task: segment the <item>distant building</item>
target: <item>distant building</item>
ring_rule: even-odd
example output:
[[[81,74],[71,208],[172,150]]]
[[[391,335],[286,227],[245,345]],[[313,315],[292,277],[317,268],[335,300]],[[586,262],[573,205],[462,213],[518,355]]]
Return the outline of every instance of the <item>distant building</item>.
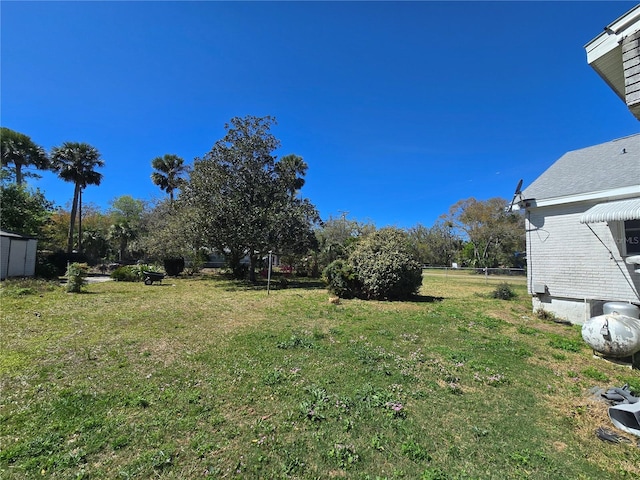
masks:
[[[29,277],[35,274],[37,243],[37,239],[5,231],[0,231],[0,280],[4,280],[11,277]]]
[[[542,309],[574,323],[581,324],[590,317],[602,314],[602,304],[607,301],[618,301],[640,304],[640,265],[627,261],[640,254],[640,133],[598,145],[566,153],[521,193],[519,208],[525,211],[528,269],[528,289],[533,298],[533,310]]]

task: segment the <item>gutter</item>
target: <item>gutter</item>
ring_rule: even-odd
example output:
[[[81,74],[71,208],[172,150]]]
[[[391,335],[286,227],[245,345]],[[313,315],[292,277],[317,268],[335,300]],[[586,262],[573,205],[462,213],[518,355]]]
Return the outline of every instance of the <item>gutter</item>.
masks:
[[[518,210],[526,208],[536,208],[584,202],[608,200],[620,200],[628,198],[633,198],[640,197],[640,184],[631,186],[614,189],[557,197],[553,197],[540,199],[532,198],[527,198],[514,205],[514,210]]]
[[[637,5],[604,28],[604,31],[584,46],[587,53],[587,62],[590,64],[619,45],[623,37],[621,33],[636,22],[640,22],[640,5]],[[627,32],[631,34],[635,32]]]

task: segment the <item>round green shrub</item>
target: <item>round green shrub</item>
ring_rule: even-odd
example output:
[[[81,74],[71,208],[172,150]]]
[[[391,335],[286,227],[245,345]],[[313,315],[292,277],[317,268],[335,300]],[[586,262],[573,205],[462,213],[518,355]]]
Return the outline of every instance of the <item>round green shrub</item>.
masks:
[[[115,269],[110,275],[115,281],[134,282],[143,281],[142,271],[141,267],[136,265],[127,265],[125,266],[121,266]]]
[[[326,267],[323,272],[323,277],[328,286],[329,291],[338,297],[347,299],[357,297],[361,290],[361,285],[353,268],[343,260],[335,260]]]
[[[407,299],[417,294],[422,282],[422,271],[421,267],[413,255],[407,234],[401,230],[394,228],[384,228],[368,235],[357,244],[349,257],[349,262],[362,285],[362,293],[366,298],[382,300],[400,300]]]
[[[43,262],[37,261],[35,268],[35,275],[40,278],[48,280],[56,279],[58,276],[58,271],[57,267],[53,264],[48,262]]]
[[[66,291],[70,293],[77,293],[81,292],[82,287],[85,282],[85,278],[87,275],[88,268],[87,264],[83,263],[72,263],[67,267],[66,276],[67,278]]]
[[[177,257],[173,258],[166,258],[163,260],[164,266],[165,271],[168,276],[177,276],[181,274],[184,270],[185,266],[185,261],[183,257]]]
[[[505,300],[509,300],[515,297],[516,295],[512,288],[508,283],[504,282],[496,286],[491,295],[493,298]]]

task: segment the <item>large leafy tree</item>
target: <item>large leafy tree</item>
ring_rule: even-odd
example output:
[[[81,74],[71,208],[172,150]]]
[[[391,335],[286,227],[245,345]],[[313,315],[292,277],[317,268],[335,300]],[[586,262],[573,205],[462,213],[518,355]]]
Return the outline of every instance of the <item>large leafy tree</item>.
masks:
[[[508,202],[502,198],[492,198],[485,201],[480,201],[473,198],[458,201],[452,206],[443,220],[450,223],[468,243],[471,254],[470,263],[475,267],[496,267],[500,265],[513,266],[516,258],[515,253],[524,249],[524,220],[522,216],[516,213],[507,212]]]
[[[43,234],[38,243],[38,248],[43,250],[58,251],[66,249],[70,218],[70,211],[58,207],[53,211],[49,220],[43,229]]]
[[[140,246],[151,259],[157,260],[181,258],[194,262],[203,245],[202,240],[203,236],[197,229],[201,226],[197,220],[197,213],[195,209],[191,208],[179,197],[173,205],[167,200],[160,201],[144,213],[144,235],[140,240]]]
[[[454,231],[453,226],[450,222],[438,221],[431,227],[426,227],[420,224],[408,230],[409,237],[415,257],[422,264],[437,266],[450,266],[462,248],[462,240]]]
[[[94,169],[105,166],[99,152],[96,148],[86,143],[70,142],[65,142],[61,146],[52,148],[51,157],[54,169],[63,180],[74,183],[74,191],[67,244],[67,253],[71,254],[73,247],[73,240],[76,216],[79,218],[78,251],[82,249],[81,237],[82,233],[81,219],[82,213],[82,191],[89,185],[100,185],[103,175]]]
[[[23,168],[30,166],[34,166],[38,169],[46,170],[50,168],[50,161],[44,149],[32,141],[30,137],[5,127],[0,127],[0,141],[1,163],[4,169],[12,168],[15,175],[15,180],[18,185],[22,185],[25,176],[36,176],[35,174],[24,172]],[[13,164],[13,168],[8,166]]]
[[[101,260],[110,253],[108,248],[105,249],[105,244],[112,220],[110,216],[102,211],[98,205],[84,202],[82,208],[82,239],[83,253],[87,256],[87,260],[92,262]],[[44,229],[42,240],[38,244],[39,248],[56,252],[65,250],[67,246],[69,228],[71,217],[70,210],[56,207]]]
[[[109,215],[112,221],[109,231],[108,238],[114,242],[118,255],[119,260],[122,261],[135,247],[136,240],[140,239],[143,234],[143,217],[145,212],[146,206],[144,201],[136,199],[129,195],[123,195],[112,200],[110,203]]]
[[[106,261],[111,249],[108,239],[109,228],[111,224],[111,217],[97,205],[92,203],[83,202],[82,209],[82,247],[83,253],[90,264]],[[66,245],[66,234],[64,240],[60,245]],[[68,224],[65,230],[68,233]]]
[[[140,223],[146,208],[145,201],[133,197],[129,195],[124,195],[117,197],[110,201],[110,206],[109,213],[113,218],[118,220],[122,219],[126,220],[130,223],[137,225]]]
[[[23,185],[13,184],[5,185],[0,186],[0,204],[2,208],[2,213],[0,216],[0,225],[3,230],[33,236],[41,237],[43,229],[51,217],[53,210],[53,203],[47,200],[41,191],[28,189]]]
[[[357,241],[369,233],[373,233],[376,229],[375,224],[352,220],[347,218],[347,212],[344,212],[339,218],[331,217],[324,221],[321,227],[315,230],[318,246],[318,268],[323,269],[332,262],[338,259],[345,259],[349,256],[350,251]]]
[[[232,267],[237,265],[244,255],[250,255],[250,280],[255,281],[255,269],[259,258],[271,250],[280,253],[303,249],[312,238],[311,227],[319,219],[315,208],[309,201],[295,197],[295,192],[307,167],[299,162],[280,166],[274,154],[281,142],[269,131],[276,121],[272,116],[260,117],[248,116],[243,118],[235,117],[225,127],[227,132],[202,159],[196,159],[189,183],[183,194],[185,208],[189,208],[194,214],[206,244],[223,252],[231,259]]]
[[[169,194],[171,203],[174,199],[174,191],[180,188],[184,183],[184,176],[188,171],[188,167],[184,165],[184,160],[180,157],[174,154],[166,154],[161,157],[157,157],[152,160],[152,167],[156,170],[151,175],[152,182],[164,191]]]

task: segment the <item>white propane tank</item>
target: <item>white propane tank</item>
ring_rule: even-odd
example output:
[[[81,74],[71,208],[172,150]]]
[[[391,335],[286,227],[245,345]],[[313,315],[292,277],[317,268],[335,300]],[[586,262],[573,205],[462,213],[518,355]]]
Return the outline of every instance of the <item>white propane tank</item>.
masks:
[[[594,350],[606,356],[621,358],[628,357],[640,351],[640,320],[626,315],[622,315],[615,312],[590,318],[582,325],[582,336],[585,342]]]
[[[620,315],[625,315],[636,319],[640,318],[640,307],[633,304],[621,302],[606,302],[603,306],[603,312],[606,316],[606,314],[616,313]]]

